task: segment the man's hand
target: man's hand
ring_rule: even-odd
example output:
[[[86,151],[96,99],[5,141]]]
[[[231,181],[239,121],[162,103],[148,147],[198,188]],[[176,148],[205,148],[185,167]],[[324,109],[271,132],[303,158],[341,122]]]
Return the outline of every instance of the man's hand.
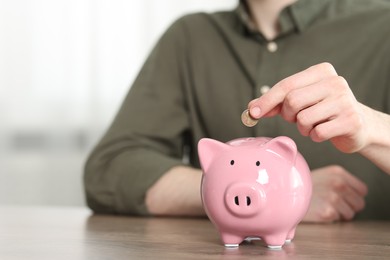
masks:
[[[308,212],[302,221],[306,222],[327,223],[342,220],[351,220],[355,215],[355,214],[363,209],[365,205],[364,198],[367,193],[367,187],[365,184],[343,168],[339,166],[329,166],[312,171],[313,191],[311,203]]]
[[[295,122],[300,133],[305,136],[309,136],[314,142],[321,142],[329,139],[338,150],[349,153],[358,151],[364,147],[369,140],[365,115],[367,111],[363,105],[357,101],[345,79],[338,75],[332,65],[328,63],[323,63],[311,67],[305,70],[286,78],[279,82],[268,92],[262,96],[250,102],[248,108],[252,117],[256,119],[272,116],[279,114],[288,122]]]
[[[286,121],[296,123],[298,129],[302,135],[310,137],[313,141],[318,142],[329,140],[339,150],[346,153],[358,152],[370,160],[385,172],[390,173],[390,119],[390,115],[373,109],[358,102],[352,92],[346,80],[337,74],[332,65],[328,63],[321,63],[284,79],[277,83],[264,95],[250,102],[248,106],[251,117],[255,119],[273,116],[280,114]]]

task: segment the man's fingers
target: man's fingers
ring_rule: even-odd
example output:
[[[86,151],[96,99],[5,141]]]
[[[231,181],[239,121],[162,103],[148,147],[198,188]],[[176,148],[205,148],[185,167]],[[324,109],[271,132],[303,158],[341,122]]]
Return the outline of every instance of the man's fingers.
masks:
[[[265,94],[257,99],[254,100],[248,104],[248,108],[252,117],[257,119],[265,115],[269,116],[279,110],[280,112],[280,108],[277,108],[284,100],[286,96],[291,90],[301,88],[313,84],[322,80],[329,77],[336,76],[337,74],[334,68],[331,64],[327,63],[320,63],[322,64],[315,65],[303,71],[297,73],[289,77],[282,80],[275,85]]]
[[[346,183],[348,183],[351,188],[358,194],[361,196],[366,196],[368,192],[368,189],[366,184],[362,181],[350,173],[343,169],[343,178],[344,178]]]
[[[355,216],[356,212],[347,202],[347,201],[341,199],[336,206],[338,210],[340,217],[343,220],[351,220]]]
[[[346,203],[351,207],[353,211],[358,212],[362,210],[365,207],[365,203],[364,198],[361,194],[359,194],[352,190],[350,190],[344,195]]]
[[[348,172],[344,169],[340,167],[335,167],[334,170],[341,178],[334,180],[332,187],[336,194],[339,194],[333,202],[336,206],[339,212],[343,219],[348,220],[352,219],[356,213],[364,208],[365,204],[364,197],[367,193],[367,186],[360,180]]]

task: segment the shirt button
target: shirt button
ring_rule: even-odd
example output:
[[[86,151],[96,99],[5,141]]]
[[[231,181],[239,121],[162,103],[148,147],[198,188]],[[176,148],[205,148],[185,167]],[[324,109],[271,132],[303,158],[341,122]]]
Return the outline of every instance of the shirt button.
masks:
[[[267,47],[268,51],[272,53],[277,51],[278,47],[276,43],[272,41],[273,42],[269,42],[267,45]]]
[[[261,86],[259,89],[260,94],[263,95],[269,91],[270,89],[271,88],[267,85],[263,85],[265,86]]]

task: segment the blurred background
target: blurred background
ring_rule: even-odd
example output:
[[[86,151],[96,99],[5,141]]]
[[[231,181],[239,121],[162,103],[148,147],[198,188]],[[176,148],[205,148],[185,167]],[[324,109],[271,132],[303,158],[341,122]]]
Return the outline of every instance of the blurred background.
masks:
[[[165,29],[177,18],[190,12],[224,10],[236,7],[238,0],[144,0],[140,1],[132,0],[0,0],[0,205],[44,205],[81,206],[85,205],[82,184],[82,170],[87,155],[107,128],[149,52]]]

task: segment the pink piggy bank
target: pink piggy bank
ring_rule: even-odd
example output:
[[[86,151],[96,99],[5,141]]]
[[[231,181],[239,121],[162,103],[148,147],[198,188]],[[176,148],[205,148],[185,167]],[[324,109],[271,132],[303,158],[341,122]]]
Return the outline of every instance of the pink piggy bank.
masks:
[[[287,137],[281,136],[273,139],[264,137],[235,139],[227,143],[205,138],[200,140],[198,144],[198,152],[203,173],[201,191],[203,206],[208,216],[218,230],[225,247],[237,247],[244,239],[261,238],[269,248],[281,248],[284,243],[292,241],[297,226],[307,212],[311,197],[312,189],[310,170],[304,158],[297,150],[295,142]]]

